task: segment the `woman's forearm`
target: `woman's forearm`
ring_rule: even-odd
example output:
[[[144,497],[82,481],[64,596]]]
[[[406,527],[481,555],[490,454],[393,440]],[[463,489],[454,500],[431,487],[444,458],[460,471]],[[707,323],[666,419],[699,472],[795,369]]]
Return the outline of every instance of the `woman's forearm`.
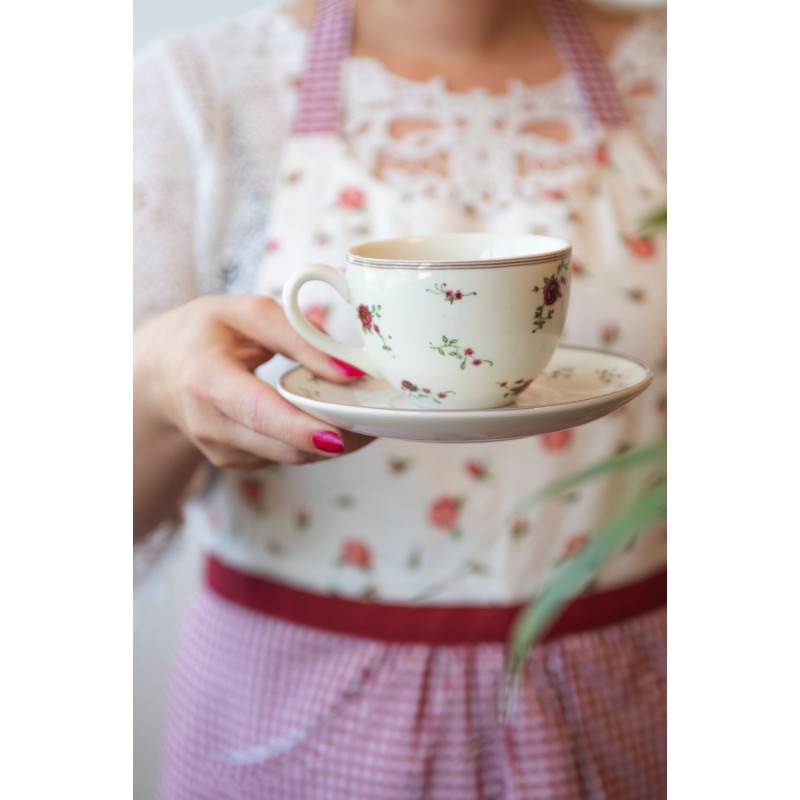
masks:
[[[193,476],[204,459],[202,453],[173,425],[161,416],[152,402],[148,363],[150,343],[144,335],[137,333],[134,337],[133,443],[133,525],[134,541],[140,540],[164,521],[174,516]]]

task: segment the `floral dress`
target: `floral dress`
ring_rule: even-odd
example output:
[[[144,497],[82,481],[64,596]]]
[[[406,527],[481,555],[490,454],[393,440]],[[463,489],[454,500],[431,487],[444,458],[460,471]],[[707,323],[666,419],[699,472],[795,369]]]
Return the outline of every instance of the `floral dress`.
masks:
[[[446,231],[533,232],[571,240],[576,262],[564,342],[627,351],[656,368],[652,387],[619,412],[579,428],[505,443],[442,445],[384,439],[343,458],[300,467],[272,466],[254,475],[220,471],[202,502],[188,508],[189,522],[204,529],[208,551],[218,568],[314,596],[395,608],[423,601],[428,608],[513,606],[538,593],[554,565],[581,549],[599,523],[636,494],[652,476],[630,473],[598,481],[529,513],[508,516],[520,500],[543,485],[590,463],[662,437],[665,424],[666,259],[664,235],[644,223],[666,203],[657,110],[663,101],[664,15],[644,13],[605,65],[568,1],[549,0],[540,7],[567,69],[559,79],[534,88],[512,80],[503,96],[477,89],[454,95],[437,79],[421,84],[393,76],[371,59],[347,58],[351,14],[347,2],[323,2],[310,34],[298,29],[277,1],[244,19],[151,53],[143,79],[180,136],[185,163],[163,159],[166,143],[147,143],[151,164],[162,155],[160,193],[143,183],[136,198],[146,219],[140,247],[167,227],[177,262],[171,280],[151,266],[140,270],[142,318],[160,309],[147,303],[159,293],[165,305],[209,290],[279,295],[288,273],[308,262],[341,265],[346,248],[360,240]],[[407,798],[664,797],[664,616],[658,611],[546,643],[530,659],[515,715],[506,727],[498,726],[494,710],[502,667],[502,643],[394,642],[324,631],[234,601],[205,586],[192,609],[176,665],[161,792],[163,797]],[[601,593],[641,581],[663,570],[667,550],[662,530],[644,534],[601,572],[591,590]],[[301,298],[307,316],[335,337],[356,342],[361,319],[327,287],[313,285]],[[169,213],[183,201],[192,208],[191,225],[174,226]],[[258,373],[272,383],[290,364],[277,357]],[[282,57],[284,68],[256,76],[258,70]],[[443,302],[468,302],[458,286]]]

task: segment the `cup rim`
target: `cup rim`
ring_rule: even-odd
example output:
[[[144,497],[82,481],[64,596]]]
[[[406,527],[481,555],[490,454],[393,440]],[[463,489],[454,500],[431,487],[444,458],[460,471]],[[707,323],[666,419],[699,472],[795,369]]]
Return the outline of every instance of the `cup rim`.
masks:
[[[446,269],[492,268],[546,262],[571,254],[572,246],[568,241],[556,237],[534,234],[509,234],[478,232],[439,234],[405,237],[398,237],[362,242],[349,248],[347,252],[347,259],[350,264],[380,268],[401,268],[412,269],[423,268]],[[474,237],[476,241],[481,238],[488,243],[513,238],[528,238],[534,240],[542,240],[551,243],[546,250],[513,257],[484,259],[472,258],[454,260],[418,259],[393,259],[370,256],[363,251],[377,247],[400,246],[408,247],[427,239],[432,245],[437,240],[443,240],[456,237],[462,240]]]

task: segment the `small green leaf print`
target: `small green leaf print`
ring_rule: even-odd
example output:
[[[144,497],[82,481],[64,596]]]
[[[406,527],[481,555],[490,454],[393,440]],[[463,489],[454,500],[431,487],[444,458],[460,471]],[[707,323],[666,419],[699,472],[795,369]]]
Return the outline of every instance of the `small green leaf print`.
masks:
[[[497,385],[501,388],[505,390],[503,397],[506,398],[511,396],[515,396],[521,393],[532,383],[532,379],[517,379],[516,381],[510,382],[509,381],[497,382]]]
[[[305,531],[308,527],[310,523],[310,514],[304,509],[299,509],[295,515],[295,529],[299,531]]]
[[[477,295],[476,291],[464,293],[460,290],[454,290],[447,288],[447,284],[443,282],[443,283],[434,285],[434,289],[426,289],[427,292],[443,296],[445,301],[452,305],[457,301],[459,301],[466,297]]]
[[[351,495],[338,495],[334,500],[335,504],[337,507],[345,509],[353,507],[355,504],[355,498]]]
[[[442,344],[438,345],[429,342],[429,348],[435,350],[443,357],[450,356],[460,360],[460,369],[464,370],[469,362],[473,366],[480,366],[485,364],[493,367],[493,361],[488,359],[477,357],[474,349],[470,347],[462,348],[459,343],[459,339],[451,339],[443,335],[442,338]]]
[[[411,466],[413,462],[410,458],[394,457],[388,461],[388,469],[391,474],[398,475],[405,473]]]

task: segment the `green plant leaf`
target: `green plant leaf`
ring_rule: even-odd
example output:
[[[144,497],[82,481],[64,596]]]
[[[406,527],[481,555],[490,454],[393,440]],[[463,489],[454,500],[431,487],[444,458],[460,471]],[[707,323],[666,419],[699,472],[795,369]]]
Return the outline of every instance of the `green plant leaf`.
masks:
[[[521,672],[531,648],[541,639],[566,605],[586,588],[602,565],[612,556],[626,547],[639,532],[664,514],[667,506],[667,479],[663,479],[624,508],[619,514],[603,525],[582,551],[557,567],[541,593],[520,614],[515,622],[510,635],[506,662],[506,672],[500,699],[500,716],[505,720],[510,712]],[[583,475],[608,471],[608,466],[612,461],[619,465],[621,456],[584,471]],[[575,484],[574,475],[569,483]]]
[[[534,493],[517,505],[510,517],[531,509],[535,506],[574,488],[596,477],[617,471],[660,461],[666,464],[666,453],[667,445],[665,441],[660,441],[654,444],[630,449],[554,482]]]

